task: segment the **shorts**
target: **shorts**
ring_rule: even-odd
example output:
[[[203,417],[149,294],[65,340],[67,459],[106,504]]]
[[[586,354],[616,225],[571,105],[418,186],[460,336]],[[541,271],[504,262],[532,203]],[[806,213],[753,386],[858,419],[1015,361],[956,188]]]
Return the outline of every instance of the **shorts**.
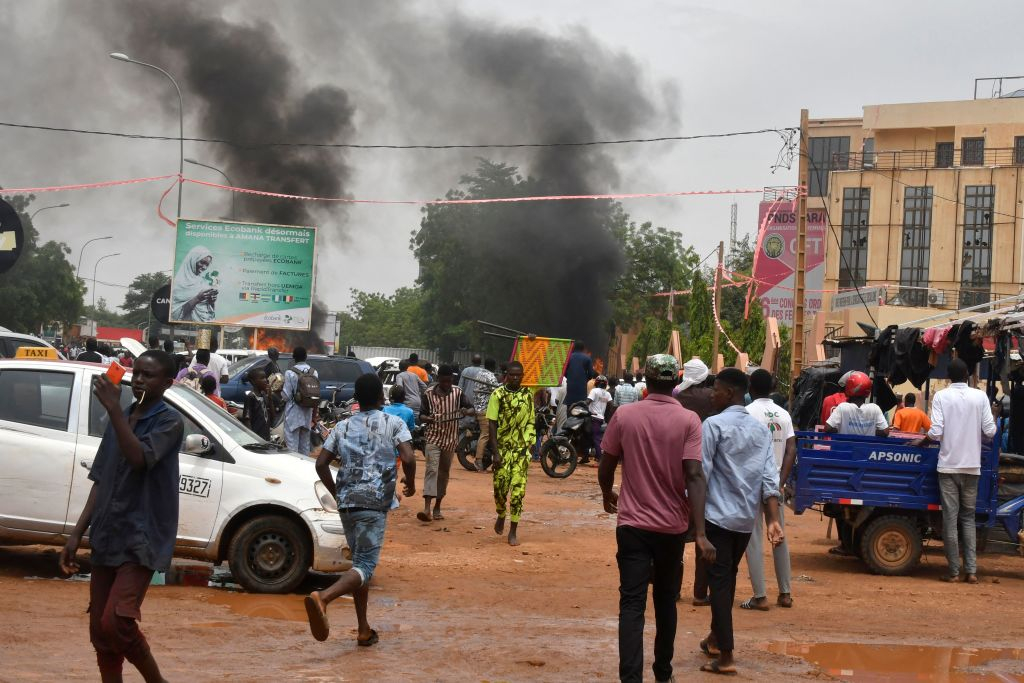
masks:
[[[382,511],[359,509],[346,510],[342,509],[339,514],[351,554],[352,568],[361,576],[361,586],[365,586],[370,580],[379,561],[381,550],[383,544],[387,513]]]

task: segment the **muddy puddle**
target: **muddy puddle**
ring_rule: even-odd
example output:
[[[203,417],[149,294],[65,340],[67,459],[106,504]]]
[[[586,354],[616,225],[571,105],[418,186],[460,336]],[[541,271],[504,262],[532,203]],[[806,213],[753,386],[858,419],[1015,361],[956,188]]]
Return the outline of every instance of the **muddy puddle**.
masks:
[[[874,682],[929,681],[937,683],[965,683],[969,681],[1024,681],[1024,649],[1011,649],[844,643],[818,643],[772,642],[765,647],[769,652],[799,657],[814,665],[823,673],[844,681],[861,682]]]
[[[278,619],[292,621],[307,621],[303,600],[304,596],[298,595],[260,595],[230,591],[212,590],[206,596],[206,600],[209,604],[226,606],[232,612],[242,616]]]

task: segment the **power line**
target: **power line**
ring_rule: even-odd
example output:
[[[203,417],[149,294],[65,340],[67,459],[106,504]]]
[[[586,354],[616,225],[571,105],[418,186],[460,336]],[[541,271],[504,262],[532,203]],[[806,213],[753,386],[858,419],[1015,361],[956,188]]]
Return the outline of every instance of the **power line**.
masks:
[[[405,145],[383,144],[293,142],[245,142],[215,138],[185,137],[185,141],[225,145],[252,149],[270,147],[299,147],[345,149],[379,149],[402,150],[425,149],[495,149],[576,147],[686,141],[705,139],[715,139],[776,133],[785,138],[795,129],[789,128],[765,128],[754,130],[690,135],[606,140],[570,141],[543,143],[492,143],[470,144],[411,144]],[[68,133],[104,136],[131,139],[167,141],[179,141],[178,137],[150,135],[109,131],[37,125],[9,122],[0,122],[1,127]]]

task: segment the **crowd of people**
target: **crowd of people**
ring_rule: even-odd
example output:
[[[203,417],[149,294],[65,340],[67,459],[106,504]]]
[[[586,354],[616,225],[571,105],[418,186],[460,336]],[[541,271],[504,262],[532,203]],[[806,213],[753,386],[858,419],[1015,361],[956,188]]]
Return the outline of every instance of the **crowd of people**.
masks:
[[[354,383],[358,412],[334,426],[318,454],[315,471],[337,501],[353,565],[333,585],[304,599],[312,634],[320,641],[329,637],[328,605],[345,594],[354,598],[360,647],[380,640],[367,615],[368,585],[380,560],[388,512],[398,506],[398,487],[407,498],[417,493],[413,432],[425,425],[423,507],[415,516],[425,524],[445,519],[443,507],[461,419],[477,419],[482,442],[493,453],[494,532],[517,546],[531,461],[538,451],[537,410],[555,408],[555,421],[565,421],[569,406],[585,403],[592,419],[593,446],[604,510],[617,516],[616,555],[619,577],[619,676],[624,682],[643,679],[643,623],[651,585],[656,626],[653,671],[657,681],[672,680],[678,601],[683,600],[683,548],[690,541],[697,549],[692,605],[711,607],[711,626],[699,647],[710,659],[701,670],[717,674],[735,674],[733,619],[739,565],[746,556],[753,594],[739,608],[760,611],[770,610],[764,564],[765,539],[771,546],[777,586],[776,607],[793,608],[790,559],[786,540],[782,485],[790,478],[797,455],[793,422],[768,371],[725,368],[714,375],[699,358],[680,364],[664,353],[647,358],[643,370],[611,381],[597,373],[583,343],[575,343],[560,387],[536,390],[522,385],[524,368],[517,360],[500,365],[477,356],[462,372],[443,364],[431,374],[414,358],[405,360],[386,401],[382,379],[370,372]],[[90,477],[96,484],[61,556],[61,566],[71,573],[82,534],[89,528],[95,564],[90,629],[102,673],[118,671],[127,659],[149,680],[159,680],[159,670],[134,619],[151,575],[168,567],[177,523],[176,487],[167,473],[182,440],[181,418],[163,403],[163,393],[175,382],[189,385],[216,403],[226,367],[213,347],[179,358],[158,348],[156,338],[137,360],[131,385],[136,402],[123,412],[116,388],[104,375],[93,390],[112,418]],[[841,392],[824,400],[821,418],[825,431],[881,438],[898,431],[916,445],[939,442],[938,470],[949,581],[959,580],[963,548],[965,582],[977,583],[974,516],[982,440],[996,433],[992,409],[984,392],[968,387],[968,366],[956,358],[949,363],[950,387],[935,394],[929,417],[909,394],[893,414],[893,426],[870,397],[871,379],[856,371],[841,378]],[[283,409],[284,439],[290,449],[308,453],[316,412],[303,401],[305,379],[316,377],[303,348],[294,348],[292,364],[275,390],[270,377],[279,373],[275,353],[268,368],[254,371],[240,420],[268,440],[277,413]],[[142,524],[151,541],[145,552],[126,541],[127,525]],[[108,512],[125,503],[135,514],[116,518]]]

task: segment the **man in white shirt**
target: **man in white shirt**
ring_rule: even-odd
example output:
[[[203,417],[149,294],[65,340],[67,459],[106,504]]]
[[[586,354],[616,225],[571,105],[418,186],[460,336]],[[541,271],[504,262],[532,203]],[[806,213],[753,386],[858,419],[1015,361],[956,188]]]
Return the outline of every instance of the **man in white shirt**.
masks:
[[[210,359],[207,368],[214,375],[217,380],[218,385],[215,394],[220,397],[220,385],[229,380],[227,369],[230,364],[227,359],[217,353],[218,349],[218,342],[215,335],[211,340],[210,349]],[[194,366],[197,362],[194,356],[189,366],[190,367]]]
[[[773,388],[773,377],[767,370],[759,369],[750,375],[749,390],[752,401],[746,408],[747,412],[767,427],[772,436],[775,464],[780,472],[780,487],[784,486],[792,471],[796,456],[796,440],[791,417],[787,411],[776,404],[769,397]],[[763,552],[765,539],[763,503],[755,518],[756,524],[746,550],[746,558],[754,595],[740,605],[742,609],[765,611],[769,609],[768,604]],[[793,605],[790,586],[791,576],[791,565],[787,542],[784,538],[782,543],[773,547],[773,557],[779,595],[777,601],[777,606],[789,608]],[[778,520],[784,531],[784,506],[779,505]]]
[[[851,372],[847,380],[845,390],[848,402],[837,405],[825,424],[825,431],[838,434],[883,437],[888,435],[889,426],[883,413],[877,405],[864,403],[871,392],[872,381],[864,372]]]
[[[989,400],[983,391],[969,387],[966,382],[969,376],[967,365],[961,359],[954,359],[949,364],[948,375],[952,385],[937,392],[932,402],[931,413],[932,425],[926,436],[915,443],[921,445],[930,442],[940,442],[937,468],[942,510],[944,547],[949,569],[944,581],[953,582],[959,580],[960,568],[960,543],[963,547],[967,583],[977,584],[975,513],[978,487],[981,471],[981,449],[983,439],[989,441],[994,437],[997,430]]]
[[[605,415],[608,404],[612,401],[613,397],[607,389],[607,379],[604,375],[600,375],[595,378],[595,385],[588,395],[587,404],[591,415],[592,435],[596,459],[599,463],[601,457],[601,446],[605,425]]]

